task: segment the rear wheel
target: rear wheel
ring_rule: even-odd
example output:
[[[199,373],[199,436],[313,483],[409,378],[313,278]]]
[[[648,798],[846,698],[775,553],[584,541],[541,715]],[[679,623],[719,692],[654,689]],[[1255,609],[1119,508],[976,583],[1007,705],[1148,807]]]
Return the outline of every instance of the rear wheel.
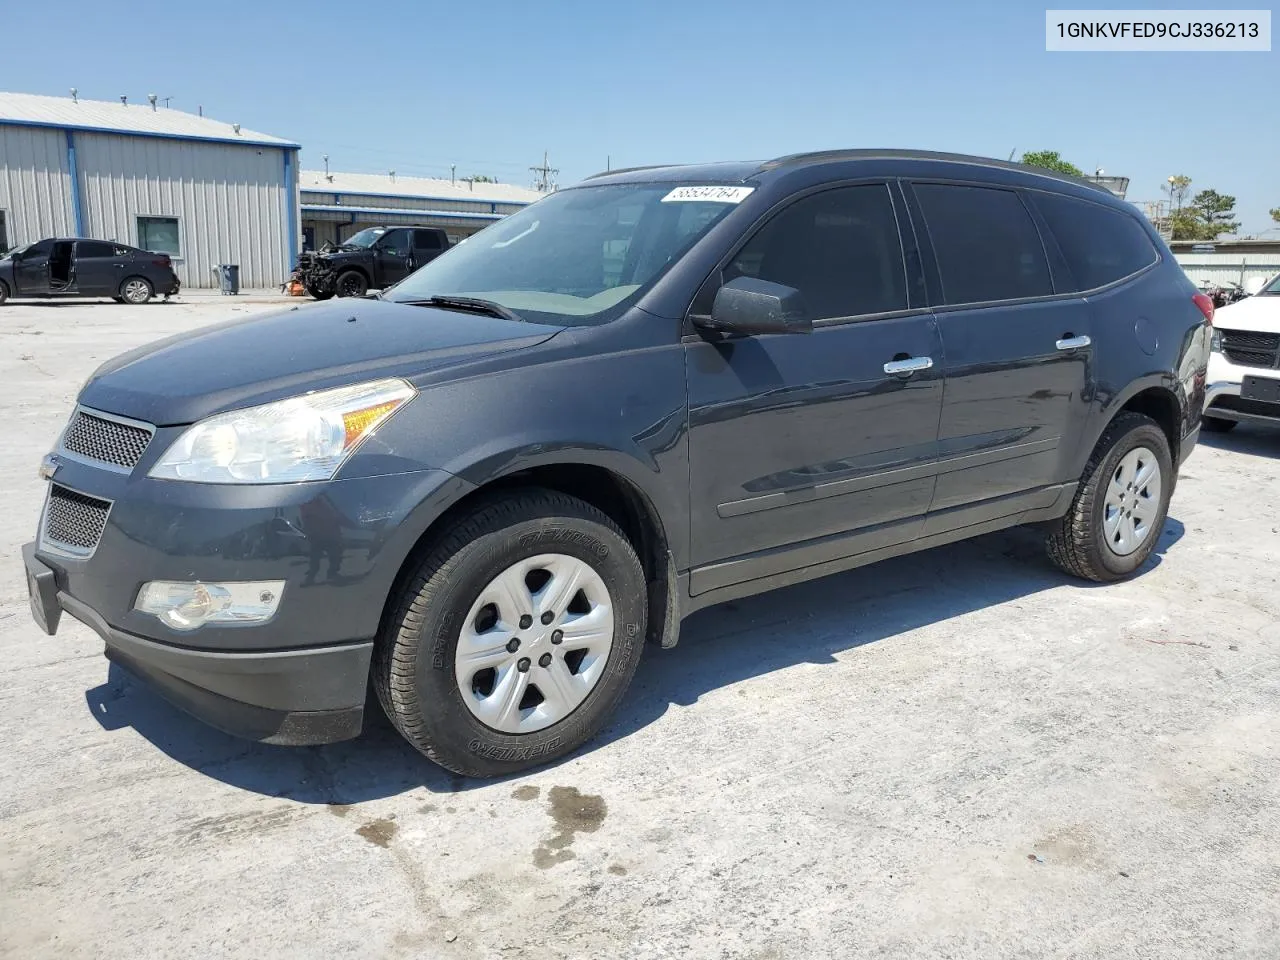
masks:
[[[363,274],[355,270],[348,270],[338,276],[334,286],[336,295],[340,297],[361,297],[368,291],[368,283]]]
[[[551,491],[527,490],[484,503],[454,523],[423,558],[399,596],[376,648],[372,679],[380,701],[395,726],[420,752],[448,769],[468,776],[500,776],[541,764],[572,751],[596,733],[624,695],[639,661],[645,632],[646,586],[641,566],[629,542],[606,515],[578,499]]]
[[[8,299],[9,293],[8,288],[4,282],[0,280],[0,304],[2,304]]]
[[[1202,426],[1207,432],[1221,433],[1225,433],[1234,429],[1238,425],[1238,421],[1219,418],[1206,415],[1202,419]]]
[[[119,294],[126,303],[133,305],[141,305],[150,301],[154,295],[154,291],[150,282],[143,277],[133,276],[125,279],[120,285]]]
[[[1161,428],[1147,416],[1123,412],[1104,432],[1087,464],[1069,512],[1051,524],[1047,541],[1048,555],[1062,570],[1085,579],[1103,582],[1123,579],[1136,571],[1150,556],[1162,531],[1175,478],[1168,439]]]

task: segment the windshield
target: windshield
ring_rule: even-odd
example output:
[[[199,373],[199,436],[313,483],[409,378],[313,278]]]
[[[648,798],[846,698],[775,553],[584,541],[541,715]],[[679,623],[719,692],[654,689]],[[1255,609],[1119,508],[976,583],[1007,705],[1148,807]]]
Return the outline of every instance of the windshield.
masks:
[[[1278,275],[1259,292],[1260,295],[1280,296],[1280,275]]]
[[[353,246],[365,248],[371,247],[386,231],[386,228],[367,228],[358,232],[349,238],[343,241],[340,245],[345,246]]]
[[[384,295],[398,302],[424,300],[436,296],[465,296],[492,301],[531,321],[566,324],[589,324],[609,321],[753,189],[749,187],[692,187],[671,182],[580,187],[552,194],[483,230],[423,267]]]

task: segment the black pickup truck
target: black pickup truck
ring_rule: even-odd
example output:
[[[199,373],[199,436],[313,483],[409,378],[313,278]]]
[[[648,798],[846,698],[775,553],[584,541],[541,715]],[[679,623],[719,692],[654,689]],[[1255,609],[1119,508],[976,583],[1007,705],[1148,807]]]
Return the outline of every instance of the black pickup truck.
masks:
[[[401,280],[449,248],[449,241],[445,231],[435,228],[409,228],[380,226],[363,229],[336,246],[327,244],[319,251],[301,253],[294,273],[309,295],[318,300],[324,300],[336,295],[340,297],[361,297],[370,289],[383,289]]]

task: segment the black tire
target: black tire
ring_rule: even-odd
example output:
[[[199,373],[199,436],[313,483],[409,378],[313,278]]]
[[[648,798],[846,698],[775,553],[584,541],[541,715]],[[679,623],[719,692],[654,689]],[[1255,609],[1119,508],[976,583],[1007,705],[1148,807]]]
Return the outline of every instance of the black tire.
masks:
[[[365,276],[357,270],[347,270],[338,276],[334,285],[334,292],[339,297],[359,297],[364,296],[368,289],[368,282]]]
[[[131,276],[122,280],[119,289],[119,295],[123,302],[132,305],[142,305],[148,303],[154,296],[154,288],[150,281],[140,276]]]
[[[0,281],[0,304],[3,304],[8,299],[9,293],[7,285],[2,281]]]
[[[568,754],[596,733],[624,696],[639,662],[645,636],[646,582],[634,549],[614,523],[600,511],[578,499],[553,491],[527,488],[484,501],[451,524],[432,545],[394,599],[376,646],[372,671],[373,684],[385,712],[402,735],[429,759],[458,774],[479,777],[508,775]],[[548,552],[567,554],[588,564],[604,580],[614,612],[613,644],[598,682],[576,709],[558,723],[527,734],[503,733],[481,723],[464,702],[455,677],[454,660],[462,624],[480,592],[500,573],[520,559]]]
[[[304,286],[305,291],[313,300],[322,301],[332,298],[334,294],[332,290],[324,292],[318,290],[312,287]]]
[[[1236,428],[1238,421],[1219,418],[1206,415],[1202,417],[1202,426],[1207,432],[1220,433],[1226,433]]]
[[[1147,561],[1162,534],[1175,477],[1168,440],[1163,430],[1150,418],[1136,413],[1121,413],[1108,427],[1099,440],[1085,468],[1070,508],[1063,517],[1050,522],[1046,544],[1049,558],[1064,571],[1078,577],[1098,582],[1111,582],[1129,577]],[[1161,484],[1160,502],[1148,536],[1134,552],[1121,556],[1111,549],[1102,530],[1107,485],[1123,457],[1139,445],[1153,451],[1159,464]]]

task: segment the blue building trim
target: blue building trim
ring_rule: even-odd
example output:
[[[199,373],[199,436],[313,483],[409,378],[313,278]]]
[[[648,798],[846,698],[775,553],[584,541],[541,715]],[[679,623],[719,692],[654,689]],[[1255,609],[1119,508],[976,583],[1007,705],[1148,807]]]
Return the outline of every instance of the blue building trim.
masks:
[[[86,237],[80,194],[80,186],[75,143],[72,129],[65,130],[67,153],[67,162],[70,181],[72,208],[75,236],[80,237]]]
[[[401,200],[417,200],[476,204],[481,207],[488,205],[507,205],[525,207],[537,200],[498,199],[494,200],[481,195],[460,197],[451,196],[407,194],[388,192],[346,190],[338,191],[324,189],[323,185],[311,184],[303,184],[301,191],[308,194],[331,195],[340,198],[344,196],[359,197],[391,197]]]
[[[287,231],[287,255],[286,270],[292,271],[298,259],[298,233],[300,217],[299,198],[296,186],[295,151],[291,149],[283,150],[284,179],[286,192],[286,209],[288,218]]]
[[[402,216],[412,218],[430,217],[462,221],[480,221],[489,222],[503,219],[507,215],[475,212],[469,212],[389,208],[356,207],[348,205],[321,205],[304,203],[301,208],[304,218],[309,212],[326,213],[350,213],[354,223],[356,214],[366,217],[385,217]]]
[[[169,133],[42,121],[34,121],[0,118],[0,126],[30,127],[61,130],[69,130],[116,135],[144,137],[182,141],[209,143],[218,143],[286,149],[302,149],[300,144],[282,141],[267,141],[235,136],[221,137]]]

